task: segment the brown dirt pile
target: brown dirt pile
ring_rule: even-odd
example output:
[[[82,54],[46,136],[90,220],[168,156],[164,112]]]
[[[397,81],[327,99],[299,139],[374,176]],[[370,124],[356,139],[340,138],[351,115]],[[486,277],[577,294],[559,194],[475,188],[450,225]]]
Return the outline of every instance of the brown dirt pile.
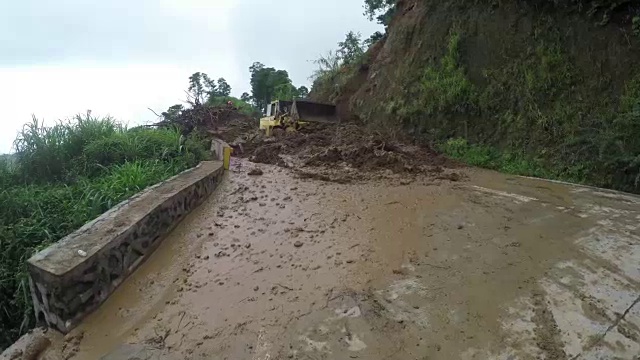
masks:
[[[459,164],[437,153],[430,148],[404,144],[400,142],[387,139],[380,134],[369,131],[363,127],[351,123],[332,125],[308,125],[298,132],[286,134],[280,137],[261,139],[263,143],[257,147],[250,158],[251,162],[270,164],[293,168],[305,177],[315,177],[326,180],[350,181],[355,179],[351,175],[384,171],[395,173],[413,174],[424,173],[443,175],[445,168],[459,168]],[[340,169],[342,176],[338,179],[332,177],[332,173],[309,172],[309,168]],[[447,176],[448,179],[458,179],[459,176]],[[346,176],[351,172],[347,170],[353,170],[353,174]]]

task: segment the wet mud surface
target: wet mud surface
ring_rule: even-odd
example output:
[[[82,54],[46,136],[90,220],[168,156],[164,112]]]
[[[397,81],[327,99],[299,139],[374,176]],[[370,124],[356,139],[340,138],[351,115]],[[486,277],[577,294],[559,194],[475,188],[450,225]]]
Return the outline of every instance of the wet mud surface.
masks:
[[[460,179],[460,173],[453,171],[445,172],[445,169],[451,170],[460,166],[457,162],[438,153],[429,147],[416,145],[406,139],[391,140],[379,133],[369,130],[365,127],[354,123],[330,124],[315,124],[311,123],[292,133],[285,133],[280,136],[265,138],[257,138],[257,142],[252,145],[256,148],[250,156],[251,162],[276,165],[290,169],[301,177],[341,183],[348,183],[379,178],[382,170],[389,174],[404,174],[406,178],[411,175],[416,175],[447,178],[456,181]]]
[[[43,358],[52,359],[390,359],[571,359],[633,359],[640,351],[640,232],[640,201],[637,197],[472,169],[456,169],[460,182],[426,175],[409,176],[393,174],[346,184],[301,177],[288,169],[235,159],[230,172],[217,193],[182,222],[151,257],[102,306],[67,337],[57,336]],[[247,174],[259,166],[263,173]]]

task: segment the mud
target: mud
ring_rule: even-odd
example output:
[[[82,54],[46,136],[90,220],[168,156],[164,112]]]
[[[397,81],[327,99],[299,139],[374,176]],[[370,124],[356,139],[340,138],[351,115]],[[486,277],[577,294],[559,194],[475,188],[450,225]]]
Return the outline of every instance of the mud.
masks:
[[[307,124],[297,132],[283,134],[274,138],[261,139],[264,143],[257,147],[250,158],[252,162],[276,165],[295,169],[304,176],[329,181],[346,182],[371,178],[370,174],[385,171],[393,173],[440,175],[443,171],[443,167],[450,168],[461,167],[457,163],[424,146],[409,145],[398,140],[390,141],[381,135],[354,123],[344,123],[342,124]],[[459,178],[459,173],[452,177]],[[445,177],[452,176],[446,173]]]
[[[363,181],[356,185],[297,178],[291,170],[261,164],[262,176],[247,175],[257,165],[237,159],[218,193],[188,217],[168,237],[148,261],[72,334],[83,334],[72,359],[540,359],[633,359],[640,351],[636,340],[640,323],[640,271],[637,267],[640,246],[638,198],[543,181],[513,177],[472,169],[457,169],[468,181],[439,180],[430,176],[406,174]],[[45,359],[63,359],[64,340],[54,339]]]
[[[549,309],[547,305],[547,300],[544,293],[538,290],[533,292],[532,297],[534,308],[534,315],[532,319],[536,326],[534,331],[537,339],[536,345],[539,347],[548,359],[552,359],[565,360],[567,357],[563,349],[560,331],[551,311]]]

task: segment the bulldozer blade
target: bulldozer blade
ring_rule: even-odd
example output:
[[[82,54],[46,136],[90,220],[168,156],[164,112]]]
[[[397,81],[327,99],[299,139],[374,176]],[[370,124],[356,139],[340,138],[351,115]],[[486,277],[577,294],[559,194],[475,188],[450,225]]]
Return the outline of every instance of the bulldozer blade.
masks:
[[[304,100],[295,100],[292,105],[291,110],[291,115],[294,121],[307,122],[311,122],[334,123],[339,121],[336,115],[336,109],[334,105]]]

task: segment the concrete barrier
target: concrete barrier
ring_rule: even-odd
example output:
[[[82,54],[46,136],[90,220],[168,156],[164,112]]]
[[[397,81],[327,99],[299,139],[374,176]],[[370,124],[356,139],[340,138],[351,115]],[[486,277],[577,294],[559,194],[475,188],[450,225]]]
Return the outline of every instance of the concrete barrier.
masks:
[[[221,161],[223,161],[224,169],[228,170],[230,165],[230,161],[231,155],[233,151],[232,147],[227,144],[227,143],[220,139],[212,139],[211,144],[211,148],[210,150],[214,159]]]
[[[67,333],[79,323],[81,319],[98,307],[159,245],[164,235],[171,231],[189,212],[202,203],[213,191],[222,179],[224,172],[222,162],[203,162],[198,166],[141,192],[118,205],[63,239],[38,253],[28,260],[31,293],[38,322]]]

